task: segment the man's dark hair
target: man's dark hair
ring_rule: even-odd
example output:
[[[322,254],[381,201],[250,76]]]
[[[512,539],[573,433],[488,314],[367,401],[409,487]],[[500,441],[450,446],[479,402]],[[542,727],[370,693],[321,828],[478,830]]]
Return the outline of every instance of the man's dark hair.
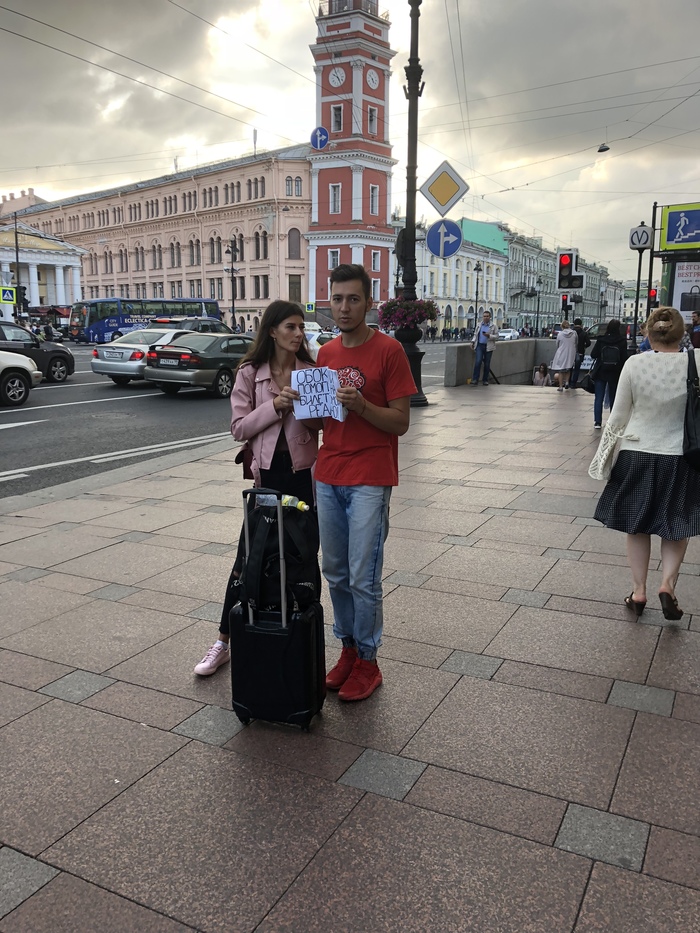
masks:
[[[340,264],[331,271],[330,282],[331,288],[337,282],[346,282],[356,280],[361,281],[365,298],[369,300],[371,296],[371,281],[369,276],[364,267],[359,264]]]
[[[575,326],[582,326],[582,321],[580,318],[576,318],[573,323],[574,323]]]

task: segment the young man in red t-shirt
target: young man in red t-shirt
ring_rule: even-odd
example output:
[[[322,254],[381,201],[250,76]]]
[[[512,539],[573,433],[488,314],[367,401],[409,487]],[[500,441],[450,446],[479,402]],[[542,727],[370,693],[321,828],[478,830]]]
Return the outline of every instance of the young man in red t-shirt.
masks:
[[[331,312],[341,334],[319,350],[317,364],[337,370],[341,387],[336,396],[348,411],[345,422],[326,419],[315,472],[317,505],[323,557],[323,572],[329,587],[334,613],[334,633],[343,643],[340,659],[327,676],[327,688],[339,691],[342,700],[360,700],[369,696],[383,681],[376,659],[383,629],[382,574],[384,541],[388,533],[388,516],[391,487],[398,485],[398,437],[409,429],[410,398],[416,389],[402,345],[366,324],[366,316],[372,305],[370,279],[362,265],[340,265],[331,272]]]

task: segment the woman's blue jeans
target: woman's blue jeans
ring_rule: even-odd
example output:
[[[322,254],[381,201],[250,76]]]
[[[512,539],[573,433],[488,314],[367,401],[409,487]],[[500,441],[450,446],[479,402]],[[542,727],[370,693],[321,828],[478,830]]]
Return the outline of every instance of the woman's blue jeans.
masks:
[[[611,410],[615,400],[617,384],[617,380],[608,380],[597,378],[594,381],[595,390],[594,401],[594,424],[602,424],[602,414],[606,388],[608,389],[609,403]]]
[[[391,487],[359,485],[355,486],[335,486],[316,481],[316,494],[322,554],[322,570],[328,584],[334,612],[334,634],[347,646],[357,646],[359,658],[373,661],[381,644],[383,625],[382,580],[384,543],[389,529],[389,506]]]

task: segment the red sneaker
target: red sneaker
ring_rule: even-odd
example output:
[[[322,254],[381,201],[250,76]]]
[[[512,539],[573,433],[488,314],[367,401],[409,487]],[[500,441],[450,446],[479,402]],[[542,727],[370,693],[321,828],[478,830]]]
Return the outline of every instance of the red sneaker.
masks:
[[[335,666],[328,673],[326,679],[326,687],[331,690],[339,690],[348,678],[358,658],[356,647],[345,647],[344,645],[339,659]]]
[[[346,701],[355,701],[367,698],[382,684],[382,674],[376,662],[361,659],[358,657],[349,676],[343,685],[339,693],[339,699]]]

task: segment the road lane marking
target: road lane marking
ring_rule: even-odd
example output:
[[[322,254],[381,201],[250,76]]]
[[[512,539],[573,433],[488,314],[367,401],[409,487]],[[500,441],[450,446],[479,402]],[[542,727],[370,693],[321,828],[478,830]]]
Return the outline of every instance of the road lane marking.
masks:
[[[10,424],[0,425],[0,430],[12,428],[22,426],[26,426],[32,424],[38,424],[45,423],[46,419],[41,420],[26,422],[21,422]]]
[[[65,403],[58,403],[40,406],[32,407],[31,412],[59,407],[65,407],[77,405],[81,405],[115,401],[120,400],[133,400],[151,396],[159,396],[164,393],[159,392],[141,394],[137,396],[133,395],[129,396],[116,396],[113,398],[76,401]],[[4,411],[0,411],[0,415],[5,414],[9,414],[12,412]]]
[[[215,434],[186,438],[179,441],[164,442],[160,444],[92,455],[85,457],[36,465],[37,466],[22,467],[0,473],[0,480],[20,478],[32,472],[62,466],[88,462],[95,463],[108,462],[112,459],[123,459],[147,454],[166,453],[184,447],[210,443],[230,437],[230,432],[220,432]]]

